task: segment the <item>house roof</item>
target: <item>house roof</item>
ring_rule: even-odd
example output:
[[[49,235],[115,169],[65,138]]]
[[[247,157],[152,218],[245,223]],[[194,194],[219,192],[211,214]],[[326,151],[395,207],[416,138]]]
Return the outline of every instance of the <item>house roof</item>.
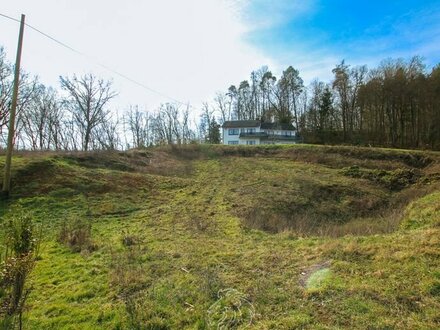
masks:
[[[239,120],[237,121],[225,121],[222,126],[224,128],[232,128],[251,127],[259,127],[261,123],[259,120]]]
[[[262,124],[261,122],[261,129],[282,130],[295,130],[294,126],[292,124],[278,123],[263,122]]]

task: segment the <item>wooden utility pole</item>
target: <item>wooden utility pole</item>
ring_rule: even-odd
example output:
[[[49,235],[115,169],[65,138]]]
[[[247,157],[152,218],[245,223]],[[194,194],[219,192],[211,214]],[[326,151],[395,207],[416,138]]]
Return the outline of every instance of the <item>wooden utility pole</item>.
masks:
[[[10,111],[9,126],[6,157],[5,164],[4,178],[3,180],[2,193],[3,197],[8,197],[10,190],[11,169],[12,153],[14,145],[15,125],[15,119],[17,103],[19,84],[20,67],[22,48],[24,30],[25,22],[25,15],[22,13],[21,18],[19,35],[18,44],[16,58],[13,91],[11,106]]]

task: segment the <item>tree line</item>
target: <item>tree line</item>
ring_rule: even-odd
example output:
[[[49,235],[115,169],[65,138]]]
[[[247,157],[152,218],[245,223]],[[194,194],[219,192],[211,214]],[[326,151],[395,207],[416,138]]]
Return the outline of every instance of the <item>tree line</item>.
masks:
[[[221,143],[220,126],[224,121],[253,119],[291,123],[295,126],[302,141],[309,143],[349,144],[411,148],[421,148],[440,149],[440,64],[428,71],[420,57],[414,57],[407,61],[400,59],[383,60],[377,68],[369,69],[365,66],[351,66],[342,61],[332,70],[333,76],[329,83],[315,79],[306,87],[298,70],[290,66],[278,78],[265,66],[251,73],[250,78],[230,87],[224,92],[218,92],[212,101],[203,103],[199,116],[195,119],[192,107],[176,103],[166,103],[150,112],[131,105],[120,117],[109,108],[110,102],[117,94],[110,81],[99,78],[92,74],[67,76],[60,77],[60,90],[46,86],[26,72],[21,71],[15,142],[16,148],[38,150],[82,150],[139,148],[159,144],[182,144],[198,142]],[[0,137],[4,146],[7,131],[12,91],[13,65],[7,61],[5,51],[0,46]]]
[[[389,59],[382,61],[377,68],[369,69],[364,65],[352,67],[343,61],[332,70],[333,78],[328,83],[315,79],[306,87],[297,69],[289,65],[278,80],[266,66],[251,73],[249,80],[245,80],[236,85],[231,85],[226,92],[217,94],[214,100],[221,121],[229,120],[258,119],[265,121],[278,121],[284,123],[294,123],[303,142],[314,143],[349,144],[383,146],[406,148],[421,148],[440,149],[440,64],[428,71],[421,57],[416,56],[407,61],[400,59]]]
[[[190,118],[190,108],[174,103],[165,103],[153,112],[142,110],[137,106],[131,106],[120,117],[109,108],[110,102],[117,94],[110,81],[99,78],[92,74],[65,76],[60,76],[60,90],[43,85],[37,77],[33,77],[22,70],[20,76],[19,97],[17,107],[17,119],[15,141],[16,148],[20,149],[43,150],[81,150],[85,151],[101,149],[107,150],[116,149],[138,148],[160,144],[187,143],[198,140],[203,135],[198,134]],[[7,135],[13,83],[13,65],[7,61],[4,49],[0,47],[0,145],[5,146]]]

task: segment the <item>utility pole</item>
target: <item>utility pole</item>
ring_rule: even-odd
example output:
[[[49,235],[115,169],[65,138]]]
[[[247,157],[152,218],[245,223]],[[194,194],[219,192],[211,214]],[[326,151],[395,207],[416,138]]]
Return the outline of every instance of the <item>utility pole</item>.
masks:
[[[19,35],[18,44],[16,58],[13,91],[10,113],[7,147],[4,175],[2,191],[2,196],[5,198],[9,196],[10,189],[11,173],[11,169],[12,153],[14,145],[15,125],[15,119],[17,103],[19,84],[20,67],[22,48],[24,30],[25,22],[25,15],[22,13],[21,18]]]

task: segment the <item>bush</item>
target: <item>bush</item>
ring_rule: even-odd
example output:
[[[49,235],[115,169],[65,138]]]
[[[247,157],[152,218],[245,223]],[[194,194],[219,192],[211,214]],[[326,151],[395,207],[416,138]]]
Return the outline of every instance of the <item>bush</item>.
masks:
[[[27,297],[30,291],[26,286],[27,279],[34,266],[38,249],[38,241],[36,237],[31,216],[25,214],[20,210],[16,210],[15,215],[10,218],[6,223],[5,247],[6,247],[4,255],[1,255],[0,274],[0,328],[9,329],[22,328],[22,315]]]
[[[130,233],[123,232],[123,234],[121,238],[121,242],[123,246],[127,247],[131,247],[140,243],[140,240],[138,236],[130,234]]]
[[[369,180],[377,183],[387,188],[392,191],[398,191],[403,189],[407,187],[412,184],[416,183],[420,177],[420,173],[413,169],[398,169],[391,171],[381,170],[377,170],[361,169],[359,166],[356,165],[348,167],[342,169],[341,172],[343,175],[355,178],[360,178]]]
[[[74,252],[79,252],[86,251],[91,252],[97,249],[97,245],[93,243],[91,235],[91,223],[87,220],[79,218],[74,218],[64,222],[61,227],[58,236],[58,242],[59,242],[67,246]]]

